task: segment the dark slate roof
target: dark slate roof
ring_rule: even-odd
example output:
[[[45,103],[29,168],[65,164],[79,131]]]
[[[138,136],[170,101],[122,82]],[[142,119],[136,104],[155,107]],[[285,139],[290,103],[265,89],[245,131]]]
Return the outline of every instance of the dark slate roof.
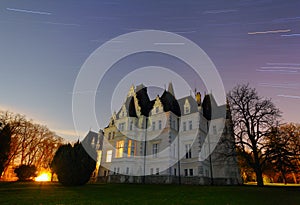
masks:
[[[207,120],[217,119],[218,118],[222,118],[226,116],[226,105],[224,105],[218,106],[212,94],[206,94],[204,98],[202,103],[203,115]]]
[[[93,138],[95,143],[96,144],[100,144],[100,149],[102,149],[103,137],[103,135],[99,135],[101,136],[99,137],[98,133],[91,131],[89,131],[85,137],[82,142],[86,144],[87,145],[91,145]]]
[[[186,96],[188,97],[184,97],[178,100],[178,103],[180,107],[181,111],[181,115],[184,115],[184,105],[187,98],[190,104],[190,113],[193,113],[198,112],[198,106],[196,100],[191,96]]]
[[[175,115],[180,116],[181,116],[180,106],[179,106],[178,102],[174,96],[169,92],[168,91],[164,91],[164,92],[160,98],[161,103],[162,101],[164,112],[172,111]]]

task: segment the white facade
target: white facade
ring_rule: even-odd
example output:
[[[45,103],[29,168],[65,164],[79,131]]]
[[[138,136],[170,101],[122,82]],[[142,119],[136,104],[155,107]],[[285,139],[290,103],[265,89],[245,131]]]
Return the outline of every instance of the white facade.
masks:
[[[101,163],[98,174],[99,178],[113,181],[112,179],[119,179],[119,182],[124,182],[125,178],[137,182],[142,182],[140,179],[146,176],[151,181],[151,176],[156,183],[159,176],[162,183],[171,183],[175,180],[165,180],[167,179],[180,177],[183,181],[187,178],[199,180],[198,184],[206,182],[198,179],[208,179],[209,183],[218,180],[222,183],[227,183],[231,184],[240,182],[239,171],[235,157],[225,157],[222,152],[229,154],[230,150],[226,150],[226,146],[214,141],[216,134],[221,133],[223,139],[233,139],[229,121],[226,116],[212,119],[204,115],[203,109],[213,109],[201,107],[210,106],[201,103],[200,94],[198,94],[197,103],[194,97],[189,96],[176,100],[173,91],[173,87],[170,83],[168,91],[165,91],[163,95],[151,101],[148,97],[146,88],[142,85],[135,88],[132,86],[129,91],[126,100],[118,113],[114,113],[109,124],[104,130],[104,134]],[[208,157],[202,159],[199,153],[206,153]],[[216,149],[212,150],[212,143],[218,144]],[[211,138],[210,144],[205,143],[207,138]],[[213,97],[208,95],[204,97],[208,97],[212,102]],[[226,125],[223,129],[222,123]],[[213,151],[213,154],[208,154]]]

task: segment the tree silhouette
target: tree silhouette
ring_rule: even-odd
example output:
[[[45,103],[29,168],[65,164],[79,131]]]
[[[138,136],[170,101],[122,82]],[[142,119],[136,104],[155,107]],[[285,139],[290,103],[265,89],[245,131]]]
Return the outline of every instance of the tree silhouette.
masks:
[[[2,130],[0,130],[0,178],[2,175],[3,170],[4,172],[4,168],[5,168],[8,161],[10,151],[11,135],[11,130],[9,125],[7,123]],[[1,124],[0,122],[0,128],[1,126],[2,122]]]
[[[277,125],[277,120],[280,116],[280,111],[275,106],[270,99],[267,99],[260,97],[254,88],[250,88],[248,84],[244,85],[237,85],[228,95],[228,101],[230,106],[234,128],[234,132],[235,136],[236,144],[240,152],[241,156],[245,159],[248,164],[254,171],[256,175],[257,185],[259,186],[263,186],[263,167],[267,159],[265,156],[266,144],[266,138],[271,128]]]
[[[82,185],[86,184],[89,180],[94,170],[95,170],[96,164],[95,160],[87,153],[81,143],[78,142],[73,145],[67,144],[60,146],[55,155],[51,163],[51,168],[53,172],[57,174],[58,179],[60,183],[66,186],[71,186]],[[95,154],[96,156],[96,151]]]

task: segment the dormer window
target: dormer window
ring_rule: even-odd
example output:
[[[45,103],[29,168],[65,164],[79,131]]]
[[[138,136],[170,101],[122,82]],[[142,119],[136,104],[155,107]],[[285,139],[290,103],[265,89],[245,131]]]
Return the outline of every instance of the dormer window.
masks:
[[[185,100],[184,109],[184,114],[189,114],[190,112],[190,104],[188,100],[188,99]]]

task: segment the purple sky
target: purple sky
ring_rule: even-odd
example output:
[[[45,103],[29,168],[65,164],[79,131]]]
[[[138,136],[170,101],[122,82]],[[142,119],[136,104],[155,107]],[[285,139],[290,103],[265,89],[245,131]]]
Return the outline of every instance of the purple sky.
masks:
[[[257,88],[260,95],[272,98],[274,103],[283,111],[283,120],[287,122],[300,122],[299,108],[300,98],[300,1],[245,0],[237,1],[143,1],[106,0],[72,1],[38,1],[26,0],[22,1],[2,0],[0,6],[0,62],[1,76],[0,108],[24,114],[29,118],[48,125],[48,127],[69,140],[78,138],[74,133],[72,114],[72,93],[76,77],[82,65],[91,53],[105,42],[122,34],[145,29],[152,29],[173,32],[191,40],[204,50],[215,64],[222,78],[226,92],[238,83],[249,82],[251,86]],[[187,69],[181,61],[166,55],[150,53],[142,53],[127,57],[114,65],[109,73],[115,80],[120,79],[132,69],[147,66],[160,66],[183,70]],[[102,129],[110,118],[110,111],[101,111],[101,102],[106,99],[106,93],[97,93],[96,104],[97,116]],[[203,85],[195,79],[193,75],[187,74],[186,78],[195,81],[195,86],[204,93]],[[113,102],[115,107],[122,103],[126,95],[128,88],[123,88],[125,93]],[[190,91],[182,90],[174,84],[178,97],[182,96],[184,92],[188,95]],[[147,81],[147,76],[142,76],[131,83]],[[110,77],[102,82],[109,85],[112,81]],[[83,133],[91,128],[87,126]],[[166,78],[166,85],[171,78]],[[92,127],[94,131],[99,127]]]

